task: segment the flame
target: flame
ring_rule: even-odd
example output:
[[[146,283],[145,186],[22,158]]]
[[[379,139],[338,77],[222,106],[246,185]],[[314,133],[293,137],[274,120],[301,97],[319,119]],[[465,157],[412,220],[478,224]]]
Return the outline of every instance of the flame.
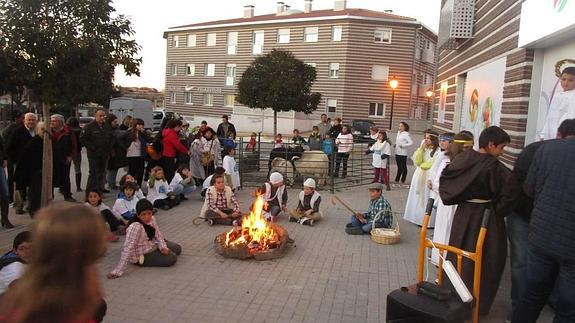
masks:
[[[279,241],[278,234],[268,223],[264,217],[263,214],[264,205],[266,204],[261,194],[258,194],[249,215],[244,216],[241,225],[241,230],[234,228],[226,234],[225,242],[225,246],[235,246],[241,244],[246,244],[250,249],[259,250],[265,250],[269,249],[272,243]]]

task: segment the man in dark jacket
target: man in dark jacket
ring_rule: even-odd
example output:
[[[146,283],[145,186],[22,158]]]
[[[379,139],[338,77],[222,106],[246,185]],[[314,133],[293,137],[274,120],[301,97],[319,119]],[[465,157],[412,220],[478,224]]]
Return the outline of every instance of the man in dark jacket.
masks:
[[[222,118],[222,123],[219,124],[216,133],[217,136],[220,140],[230,138],[235,140],[237,134],[236,131],[235,126],[231,123],[229,121],[228,115],[223,115]]]
[[[0,173],[0,213],[1,223],[2,227],[9,228],[13,228],[14,226],[10,222],[8,217],[9,213],[9,185],[6,176],[4,172],[4,167],[7,165],[4,144],[2,139],[0,136],[0,166],[1,164]]]
[[[83,128],[80,138],[82,144],[86,147],[89,164],[89,175],[87,185],[87,191],[90,189],[97,189],[103,192],[110,192],[105,189],[105,184],[106,164],[111,152],[113,137],[112,129],[105,122],[106,112],[102,109],[98,109],[95,114],[95,119]]]
[[[10,142],[15,130],[23,126],[24,120],[24,113],[19,112],[15,114],[12,123],[5,128],[2,133],[2,137],[6,155],[7,153],[7,147]],[[13,179],[15,164],[14,166],[15,161],[8,157],[11,156],[5,156],[7,159],[7,178],[9,194],[9,202],[11,203],[13,202],[14,188],[14,177]]]
[[[75,202],[77,201],[72,197],[70,178],[70,169],[73,156],[76,150],[76,145],[75,138],[71,133],[65,123],[64,116],[57,114],[51,116],[50,124],[52,132],[53,156],[53,187],[60,187],[60,192],[63,194],[66,201]]]
[[[27,144],[35,135],[35,130],[37,123],[37,115],[33,113],[26,113],[24,116],[24,121],[22,126],[15,129],[8,142],[6,148],[8,160],[13,164],[15,169],[19,160],[21,160],[22,153]],[[26,197],[26,192],[17,190],[16,194],[19,197],[14,199],[15,205],[14,205],[17,214],[24,214],[24,200]]]
[[[526,194],[534,198],[534,205],[530,221],[527,265],[526,269],[525,290],[517,307],[514,312],[512,322],[523,323],[536,322],[540,313],[555,285],[557,286],[558,300],[555,304],[555,322],[572,322],[575,315],[575,209],[573,205],[573,198],[575,190],[575,168],[572,163],[575,158],[575,119],[569,119],[561,123],[558,132],[562,135],[563,139],[546,142],[537,151],[529,170],[524,187]]]

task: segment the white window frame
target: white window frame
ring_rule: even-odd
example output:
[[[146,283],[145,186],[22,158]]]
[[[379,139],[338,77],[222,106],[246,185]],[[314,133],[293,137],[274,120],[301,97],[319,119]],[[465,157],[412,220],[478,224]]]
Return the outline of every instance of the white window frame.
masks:
[[[176,92],[175,91],[171,91],[170,94],[170,103],[172,104],[176,104],[177,102]]]
[[[184,104],[189,105],[193,105],[193,93],[191,91],[187,91],[185,92],[184,93]]]
[[[379,118],[383,118],[385,117],[386,109],[386,105],[385,103],[377,102],[376,103],[372,102],[370,104],[369,102],[368,115],[371,117]],[[374,106],[374,112],[373,115],[371,109],[373,105]]]
[[[371,75],[372,80],[379,81],[388,81],[389,79],[389,66],[385,65],[373,65],[372,68],[372,77]],[[378,74],[381,74],[385,76],[378,77]]]
[[[332,41],[337,42],[338,42],[342,41],[343,30],[343,26],[339,25],[335,25],[337,26],[332,26]]]
[[[172,63],[170,67],[171,71],[170,69],[170,74],[173,76],[177,76],[177,65],[176,63]]]
[[[206,106],[213,106],[213,103],[214,97],[213,93],[204,93],[203,96],[203,105]]]
[[[173,38],[173,47],[178,48],[180,43],[179,35],[174,35]]]
[[[319,40],[319,27],[304,27],[304,42],[308,43],[311,42],[318,42]]]
[[[206,46],[208,47],[212,47],[217,45],[217,33],[207,33],[206,36]]]
[[[374,42],[377,43],[384,43],[388,44],[391,43],[392,39],[392,29],[390,28],[376,28],[374,32]],[[386,34],[388,34],[388,38],[387,39],[385,38]]]
[[[254,55],[258,55],[263,54],[263,50],[265,42],[265,32],[262,30],[257,30],[259,31],[254,31],[252,35],[252,43],[253,43],[252,47],[252,52]],[[260,37],[259,35],[261,35],[261,39]]]
[[[283,29],[278,29],[277,34],[277,43],[285,44],[290,43],[290,32],[291,32],[289,28],[281,28]]]
[[[237,67],[236,64],[226,64],[225,73],[225,86],[234,86],[235,82],[236,75],[237,71]]]
[[[237,53],[237,49],[239,33],[237,32],[228,32],[227,35],[227,54],[230,55],[236,55]]]
[[[337,112],[337,100],[338,99],[328,98],[326,100],[326,107],[325,112],[328,113],[332,114]],[[330,110],[330,108],[333,108],[333,111]],[[334,103],[332,104],[329,103]]]
[[[214,77],[215,75],[215,64],[213,63],[208,63],[204,64],[204,76],[210,77]]]
[[[224,94],[224,107],[229,107],[233,108],[235,105],[235,95],[231,94]],[[230,101],[230,97],[231,99],[231,104]]]
[[[329,78],[335,79],[339,78],[340,64],[338,63],[329,63]]]
[[[195,64],[186,64],[186,75],[189,76],[195,76]]]
[[[187,47],[196,47],[197,43],[197,35],[195,34],[188,34],[187,39]]]

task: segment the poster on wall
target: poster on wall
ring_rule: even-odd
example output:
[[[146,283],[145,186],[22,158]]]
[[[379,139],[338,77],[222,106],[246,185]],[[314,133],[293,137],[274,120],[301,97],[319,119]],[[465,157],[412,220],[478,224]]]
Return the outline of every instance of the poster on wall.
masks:
[[[439,102],[438,115],[438,122],[441,123],[445,123],[446,100],[447,96],[448,84],[447,82],[443,82],[441,83],[440,92]]]
[[[482,130],[490,126],[500,124],[501,113],[501,109],[503,98],[504,78],[506,69],[506,59],[502,58],[470,71],[467,74],[465,89],[461,114],[461,130],[467,130],[473,132],[475,139],[475,145],[477,149],[479,136]]]

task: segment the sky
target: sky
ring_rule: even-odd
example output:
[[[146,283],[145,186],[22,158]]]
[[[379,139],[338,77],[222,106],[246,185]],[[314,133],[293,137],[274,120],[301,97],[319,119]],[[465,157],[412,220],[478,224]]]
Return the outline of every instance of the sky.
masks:
[[[239,18],[243,16],[243,5],[255,5],[255,15],[275,13],[277,0],[113,0],[117,13],[126,15],[131,21],[135,32],[135,38],[141,49],[139,54],[143,59],[140,69],[140,77],[134,76],[126,76],[121,68],[116,68],[115,84],[123,86],[143,86],[163,89],[165,80],[166,43],[162,35],[169,27],[215,20]],[[348,0],[347,8],[361,8],[380,11],[390,9],[396,14],[415,18],[436,32],[438,28],[440,11],[440,0]],[[328,9],[333,8],[334,0],[313,0],[313,9]],[[303,10],[305,0],[281,0],[293,8]]]

